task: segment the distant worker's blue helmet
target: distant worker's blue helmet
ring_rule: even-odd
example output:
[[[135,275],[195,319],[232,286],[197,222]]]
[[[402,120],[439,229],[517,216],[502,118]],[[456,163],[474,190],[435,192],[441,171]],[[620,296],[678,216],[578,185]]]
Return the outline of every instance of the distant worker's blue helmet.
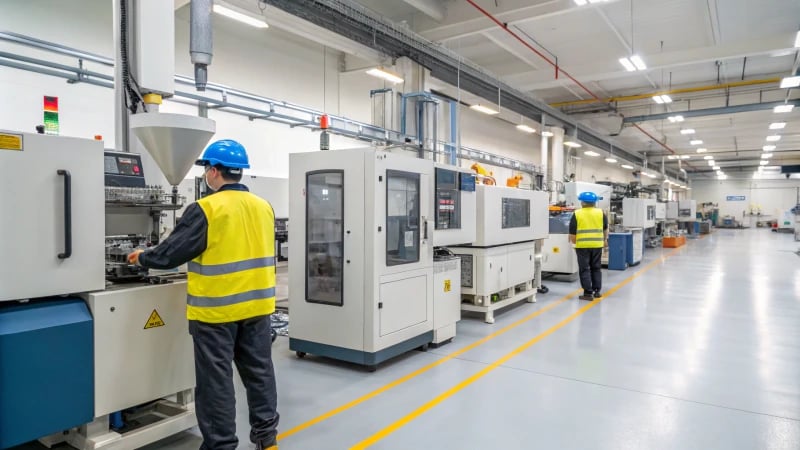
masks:
[[[220,165],[226,168],[239,169],[245,169],[250,168],[248,156],[244,147],[236,141],[227,139],[217,141],[208,146],[204,152],[201,158],[194,163],[200,166],[211,166]]]
[[[599,199],[599,198],[595,193],[591,192],[582,192],[578,197],[578,198],[581,202],[592,203],[596,203]]]

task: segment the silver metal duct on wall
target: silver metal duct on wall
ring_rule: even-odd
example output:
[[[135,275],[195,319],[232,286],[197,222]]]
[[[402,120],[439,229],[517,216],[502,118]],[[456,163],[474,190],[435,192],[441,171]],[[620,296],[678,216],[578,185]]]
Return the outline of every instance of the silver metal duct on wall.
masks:
[[[211,64],[213,55],[212,11],[213,5],[213,0],[192,0],[190,6],[190,51],[191,61],[194,65],[195,79],[195,86],[198,91],[205,91],[208,77],[207,67]]]

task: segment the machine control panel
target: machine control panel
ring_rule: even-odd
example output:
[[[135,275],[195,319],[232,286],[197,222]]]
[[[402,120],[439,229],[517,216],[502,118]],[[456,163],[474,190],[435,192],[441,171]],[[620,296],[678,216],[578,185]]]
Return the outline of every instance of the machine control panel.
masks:
[[[105,185],[116,187],[146,187],[143,169],[140,155],[135,153],[117,152],[106,151],[104,154]]]
[[[461,214],[460,205],[459,172],[451,170],[435,168],[436,200],[436,216],[435,229],[458,229],[461,227],[460,218]]]

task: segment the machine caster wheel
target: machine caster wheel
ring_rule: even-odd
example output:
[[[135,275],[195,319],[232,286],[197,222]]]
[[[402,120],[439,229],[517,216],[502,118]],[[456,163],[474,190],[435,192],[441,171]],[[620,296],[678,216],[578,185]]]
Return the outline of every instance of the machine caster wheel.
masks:
[[[297,351],[296,354],[298,358],[303,359],[307,354],[307,353],[299,351]]]
[[[495,322],[495,321],[494,317],[489,317],[485,318],[485,323],[490,324],[494,324]]]
[[[377,365],[370,365],[365,367],[368,373],[373,373],[377,371]]]
[[[429,348],[429,344],[425,344],[419,347],[418,346],[418,350],[422,352],[427,352]]]
[[[537,292],[541,294],[545,294],[549,292],[549,288],[543,285],[537,289]]]

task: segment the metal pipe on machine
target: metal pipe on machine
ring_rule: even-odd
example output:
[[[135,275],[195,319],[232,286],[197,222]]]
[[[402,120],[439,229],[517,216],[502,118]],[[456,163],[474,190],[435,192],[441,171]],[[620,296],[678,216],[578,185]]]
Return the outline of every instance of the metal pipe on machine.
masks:
[[[194,65],[195,71],[195,86],[198,91],[205,91],[208,77],[207,67],[211,64],[213,55],[213,44],[212,21],[211,15],[213,6],[213,0],[192,0],[190,7],[190,51],[191,61]]]

